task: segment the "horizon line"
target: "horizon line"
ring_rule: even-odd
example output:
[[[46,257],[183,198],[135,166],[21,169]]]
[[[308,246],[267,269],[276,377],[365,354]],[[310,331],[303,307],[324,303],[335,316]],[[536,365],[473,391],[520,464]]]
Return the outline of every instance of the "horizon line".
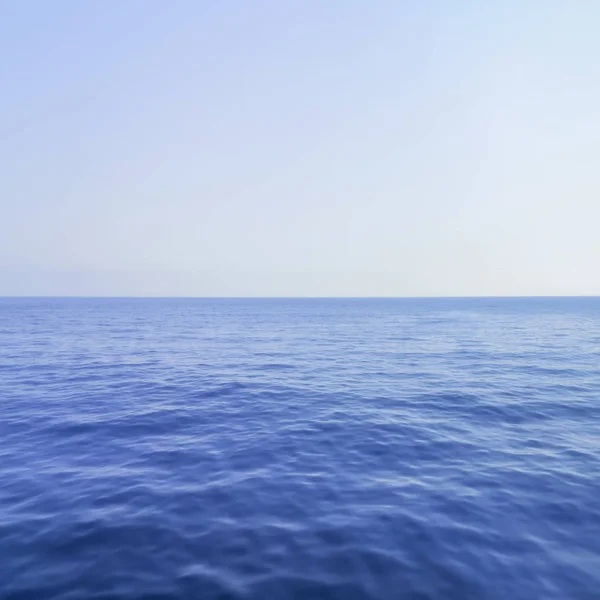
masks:
[[[434,295],[379,296],[297,296],[289,295],[267,296],[231,296],[209,295],[183,295],[177,296],[161,295],[30,295],[0,295],[0,299],[132,299],[157,299],[238,300],[329,300],[388,300],[467,299],[535,299],[600,298],[600,294],[538,295],[439,295]]]

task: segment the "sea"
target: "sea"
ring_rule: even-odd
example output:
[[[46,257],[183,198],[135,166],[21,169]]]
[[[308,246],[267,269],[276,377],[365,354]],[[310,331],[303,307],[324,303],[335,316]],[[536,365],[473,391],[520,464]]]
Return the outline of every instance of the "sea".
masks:
[[[600,596],[600,298],[365,299],[164,299],[4,298],[0,300],[0,599],[5,600],[393,600],[598,600]]]

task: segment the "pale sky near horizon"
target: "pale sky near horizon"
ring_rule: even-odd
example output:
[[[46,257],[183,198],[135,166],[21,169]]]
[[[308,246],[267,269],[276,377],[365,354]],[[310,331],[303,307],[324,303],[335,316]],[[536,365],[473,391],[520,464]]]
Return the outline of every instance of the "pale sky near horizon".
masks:
[[[410,0],[277,0],[242,2],[186,0],[107,0],[103,2],[0,0],[0,295],[341,296],[600,295],[600,3],[595,0]]]

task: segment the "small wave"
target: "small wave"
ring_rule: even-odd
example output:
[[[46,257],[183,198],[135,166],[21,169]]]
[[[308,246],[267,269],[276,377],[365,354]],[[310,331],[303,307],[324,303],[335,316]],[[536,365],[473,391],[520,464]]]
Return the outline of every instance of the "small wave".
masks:
[[[600,588],[600,448],[600,379],[597,362],[597,301],[544,301],[541,317],[534,301],[417,300],[383,301],[55,300],[1,301],[0,328],[11,342],[0,346],[2,417],[0,421],[0,599],[101,599],[305,600],[470,599],[510,600],[592,598]]]

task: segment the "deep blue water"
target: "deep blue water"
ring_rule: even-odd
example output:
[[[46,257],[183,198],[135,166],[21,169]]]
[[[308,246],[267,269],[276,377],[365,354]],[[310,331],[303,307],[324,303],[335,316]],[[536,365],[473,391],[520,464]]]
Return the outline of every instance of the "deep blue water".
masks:
[[[470,599],[600,599],[600,299],[377,300],[0,299],[0,599],[307,599]]]

